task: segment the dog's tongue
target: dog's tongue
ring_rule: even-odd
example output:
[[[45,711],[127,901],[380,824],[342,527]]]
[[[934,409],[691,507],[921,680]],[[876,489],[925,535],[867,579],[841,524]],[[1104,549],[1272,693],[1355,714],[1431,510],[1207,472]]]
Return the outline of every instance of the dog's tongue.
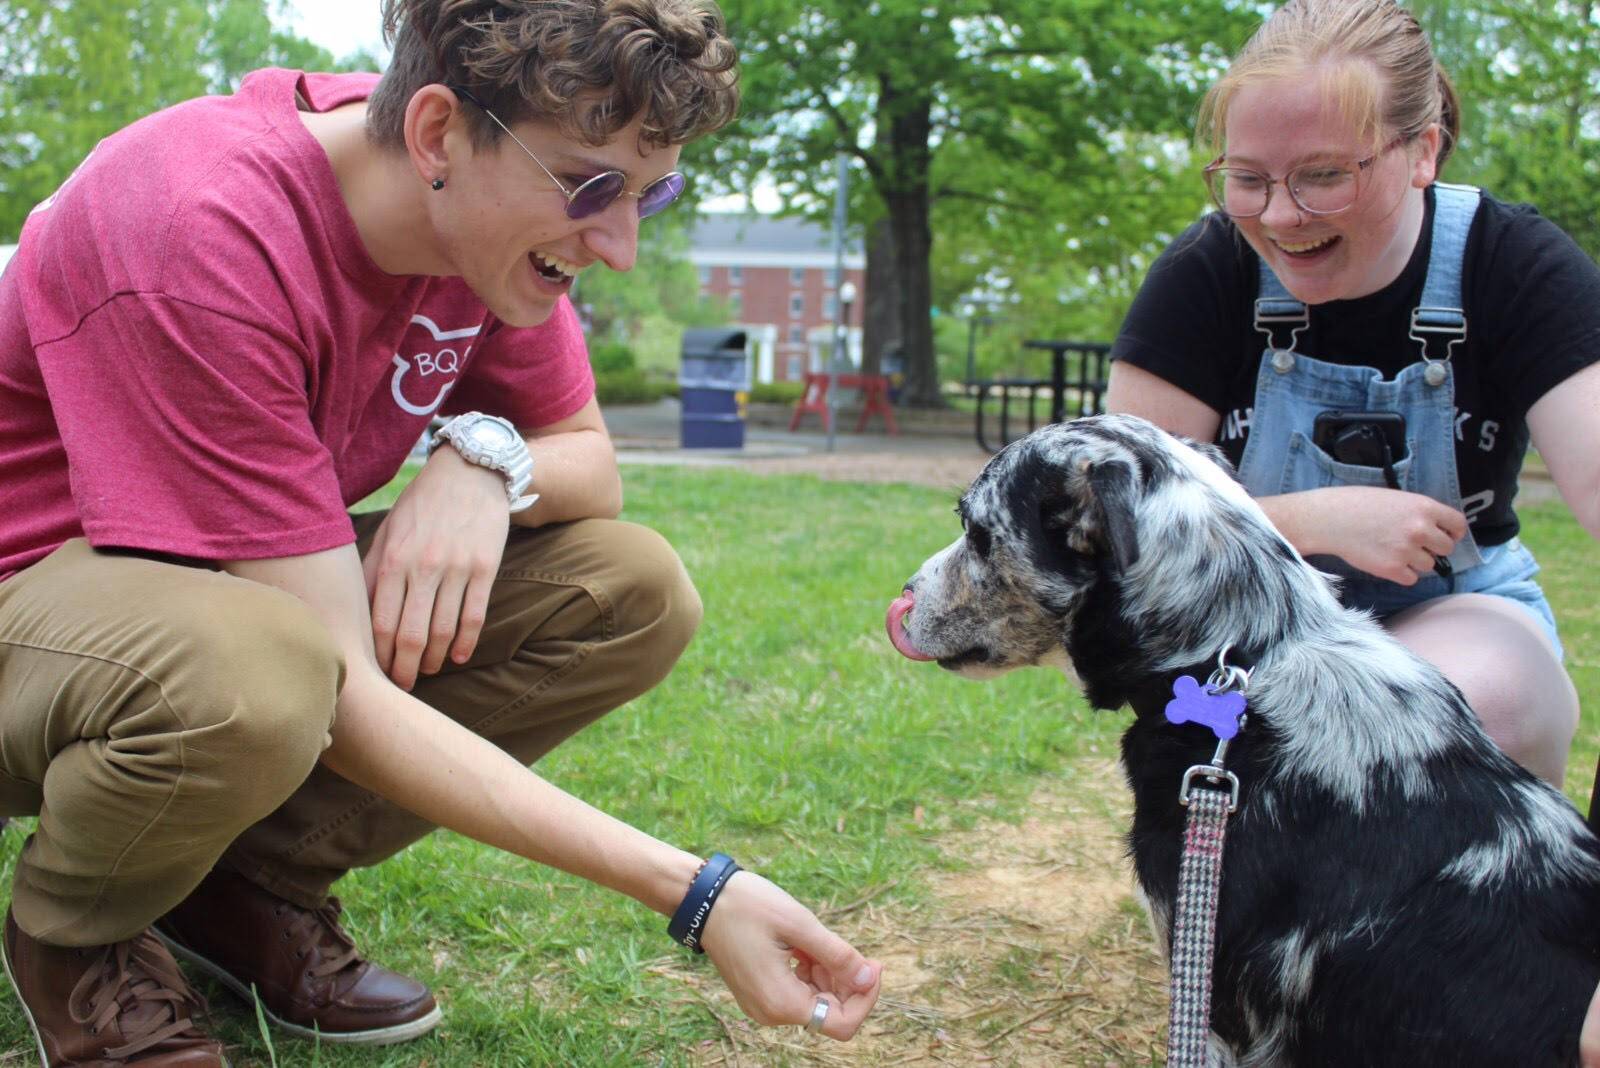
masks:
[[[895,649],[908,659],[924,662],[936,659],[918,650],[905,630],[903,623],[904,618],[913,608],[913,596],[908,592],[891,603],[886,618],[886,627],[889,638]]]

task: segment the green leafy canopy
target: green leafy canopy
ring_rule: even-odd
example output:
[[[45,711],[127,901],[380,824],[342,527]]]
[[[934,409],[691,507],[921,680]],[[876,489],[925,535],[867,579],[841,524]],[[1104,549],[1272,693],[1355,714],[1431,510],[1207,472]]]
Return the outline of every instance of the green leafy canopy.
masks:
[[[268,66],[324,70],[370,67],[371,57],[352,57],[342,64],[320,47],[275,27],[273,16],[280,13],[281,0],[0,0],[0,68],[8,72],[0,82],[0,242],[14,242],[30,210],[51,194],[102,138],[161,108],[199,95],[231,91],[247,71]]]

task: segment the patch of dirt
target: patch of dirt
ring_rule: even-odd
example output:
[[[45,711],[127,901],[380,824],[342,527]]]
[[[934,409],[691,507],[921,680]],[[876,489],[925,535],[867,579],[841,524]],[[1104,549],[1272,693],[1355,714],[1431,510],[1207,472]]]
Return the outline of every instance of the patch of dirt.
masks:
[[[704,1002],[723,1024],[724,1036],[694,1051],[701,1066],[888,1066],[893,1065],[1124,1066],[1161,1064],[1165,1038],[1167,975],[1134,890],[1120,835],[1128,817],[1128,794],[1114,763],[1098,760],[1079,764],[1050,779],[1030,798],[1027,817],[1019,823],[985,819],[970,831],[949,834],[939,843],[953,870],[928,874],[931,899],[920,907],[866,900],[823,913],[823,919],[869,955],[886,961],[885,985],[878,1007],[854,1041],[844,1045],[810,1037],[793,1028],[755,1028],[747,1023],[724,991],[703,991]]]

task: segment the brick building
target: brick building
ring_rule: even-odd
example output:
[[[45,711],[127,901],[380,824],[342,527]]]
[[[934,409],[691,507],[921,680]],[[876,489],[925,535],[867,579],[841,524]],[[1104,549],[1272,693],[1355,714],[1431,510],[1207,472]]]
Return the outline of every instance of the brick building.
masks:
[[[836,317],[835,254],[830,229],[804,220],[738,213],[701,213],[690,232],[690,259],[699,272],[702,293],[729,300],[731,318],[748,332],[753,376],[757,382],[799,381],[805,369],[820,367],[832,350]],[[865,258],[859,242],[849,242],[844,250],[844,278],[856,286],[857,295],[850,312],[849,346],[853,362],[859,363]]]

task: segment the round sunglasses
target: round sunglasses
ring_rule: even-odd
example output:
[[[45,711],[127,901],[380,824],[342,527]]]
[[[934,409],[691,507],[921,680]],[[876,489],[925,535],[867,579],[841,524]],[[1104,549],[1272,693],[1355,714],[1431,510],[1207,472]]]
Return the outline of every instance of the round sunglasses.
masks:
[[[620,170],[605,171],[570,189],[546,167],[530,149],[486,106],[467,90],[454,86],[447,86],[455,93],[483,111],[507,136],[533,160],[566,198],[566,215],[575,220],[594,215],[606,209],[622,195],[638,198],[639,219],[647,218],[665,209],[681,195],[687,184],[686,176],[678,172],[670,172],[636,192],[625,190],[627,176]]]

